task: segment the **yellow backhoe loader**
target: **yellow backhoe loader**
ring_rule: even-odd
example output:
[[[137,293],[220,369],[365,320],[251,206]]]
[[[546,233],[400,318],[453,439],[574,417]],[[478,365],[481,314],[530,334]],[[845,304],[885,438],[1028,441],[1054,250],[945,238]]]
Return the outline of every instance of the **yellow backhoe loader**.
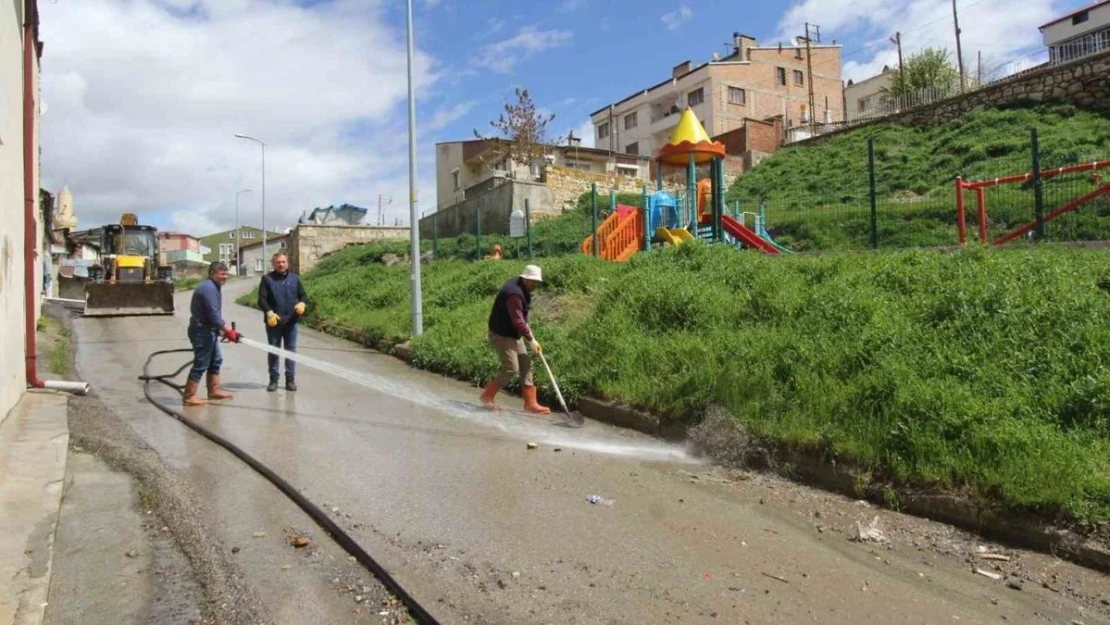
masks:
[[[88,280],[84,282],[85,316],[173,315],[174,311],[174,287],[171,267],[158,265],[159,258],[157,228],[138,224],[137,217],[131,213],[123,213],[119,224],[112,224],[74,235],[74,240],[85,242],[99,250],[97,261],[88,270]]]

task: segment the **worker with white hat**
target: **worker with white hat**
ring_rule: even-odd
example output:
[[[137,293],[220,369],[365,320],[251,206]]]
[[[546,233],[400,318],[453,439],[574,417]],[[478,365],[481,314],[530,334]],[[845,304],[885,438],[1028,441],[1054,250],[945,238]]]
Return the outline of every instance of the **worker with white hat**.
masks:
[[[542,281],[541,268],[535,265],[527,265],[521,275],[507,281],[495,298],[488,322],[489,339],[502,364],[499,374],[487,384],[481,396],[482,405],[490,409],[496,409],[495,397],[497,392],[515,376],[520,375],[525,411],[541,414],[550,413],[550,409],[539,404],[531,367],[531,358],[525,346],[526,340],[536,354],[542,352],[542,347],[535,338],[528,323],[532,293]]]

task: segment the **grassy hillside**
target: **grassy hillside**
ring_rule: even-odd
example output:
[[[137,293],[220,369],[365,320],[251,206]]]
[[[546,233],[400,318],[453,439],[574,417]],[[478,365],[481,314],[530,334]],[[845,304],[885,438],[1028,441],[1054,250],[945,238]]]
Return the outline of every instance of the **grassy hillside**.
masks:
[[[724,409],[769,444],[814,448],[842,461],[854,462],[895,483],[963,491],[1017,509],[1087,521],[1110,521],[1110,295],[1099,286],[1110,273],[1110,256],[1098,252],[1044,248],[989,252],[981,249],[946,255],[924,252],[770,258],[725,248],[694,244],[642,255],[623,265],[603,263],[578,254],[544,261],[545,285],[535,304],[534,326],[570,400],[589,393],[658,411],[674,422],[695,423],[712,407]],[[415,365],[478,383],[493,375],[498,365],[485,340],[485,323],[492,298],[504,280],[520,271],[523,262],[477,263],[446,261],[429,264],[424,273],[425,335],[414,342]],[[409,273],[407,267],[364,263],[358,248],[332,255],[304,279],[311,299],[308,321],[318,327],[353,330],[368,343],[404,341],[409,335]]]
[[[890,124],[871,125],[833,138],[818,146],[786,148],[775,153],[732,184],[729,200],[740,200],[746,211],[765,201],[771,232],[783,243],[801,249],[863,248],[870,245],[870,215],[867,152],[868,139],[875,139],[876,183],[879,208],[879,241],[885,247],[953,245],[956,241],[954,181],[958,175],[968,179],[990,178],[1031,171],[1030,129],[1038,128],[1043,168],[1110,159],[1110,119],[1069,105],[1043,105],[974,110],[956,122],[929,128],[915,128]],[[989,220],[992,237],[1033,219],[1032,186],[1010,186],[988,191]],[[1110,228],[1101,217],[1087,212],[1053,226],[1052,238],[1107,238]],[[1045,184],[1045,204],[1051,209],[1094,188],[1094,180],[1081,176]],[[968,197],[974,225],[974,205]]]

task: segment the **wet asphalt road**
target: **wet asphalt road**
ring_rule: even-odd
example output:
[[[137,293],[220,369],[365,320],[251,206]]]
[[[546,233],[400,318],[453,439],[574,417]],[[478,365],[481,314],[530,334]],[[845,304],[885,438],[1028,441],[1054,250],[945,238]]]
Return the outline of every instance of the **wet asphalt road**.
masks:
[[[998,623],[1004,615],[1011,622],[1104,622],[1034,592],[1007,592],[991,580],[968,574],[966,565],[944,561],[930,565],[926,579],[918,552],[893,550],[877,558],[871,548],[819,533],[793,515],[709,485],[691,483],[686,472],[700,470],[682,448],[591,422],[577,431],[515,413],[489,414],[475,408],[478,389],[406,367],[405,363],[302,328],[301,352],[359,372],[361,383],[300,367],[297,392],[266,393],[266,355],[244,345],[224,345],[224,382],[236,399],[187,412],[263,461],[332,515],[444,623]],[[104,401],[185,480],[200,500],[212,540],[236,548],[236,572],[267,609],[266,619],[279,623],[380,622],[379,605],[358,605],[353,563],[302,513],[241,462],[144,402],[138,376],[148,352],[184,347],[190,293],[180,293],[175,317],[76,320],[78,371]],[[232,302],[254,284],[242,282],[225,286],[225,315],[252,339],[265,339],[260,314]],[[284,539],[289,530],[313,537],[313,548],[295,551]],[[153,373],[176,370],[189,356],[176,354],[155,361]],[[179,407],[180,397],[162,386],[155,396]],[[613,507],[588,504],[588,494],[615,498]],[[517,408],[519,399],[501,395],[500,403]],[[526,450],[527,440],[541,443],[537,451]]]

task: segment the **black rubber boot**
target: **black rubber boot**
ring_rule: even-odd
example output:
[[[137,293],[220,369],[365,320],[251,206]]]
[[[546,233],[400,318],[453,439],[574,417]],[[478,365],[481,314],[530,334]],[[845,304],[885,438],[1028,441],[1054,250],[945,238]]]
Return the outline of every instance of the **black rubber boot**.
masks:
[[[267,388],[267,392],[276,392],[278,385],[278,376],[271,376]]]
[[[286,385],[285,387],[287,391],[296,391],[297,387],[295,381],[293,377],[286,377]]]

